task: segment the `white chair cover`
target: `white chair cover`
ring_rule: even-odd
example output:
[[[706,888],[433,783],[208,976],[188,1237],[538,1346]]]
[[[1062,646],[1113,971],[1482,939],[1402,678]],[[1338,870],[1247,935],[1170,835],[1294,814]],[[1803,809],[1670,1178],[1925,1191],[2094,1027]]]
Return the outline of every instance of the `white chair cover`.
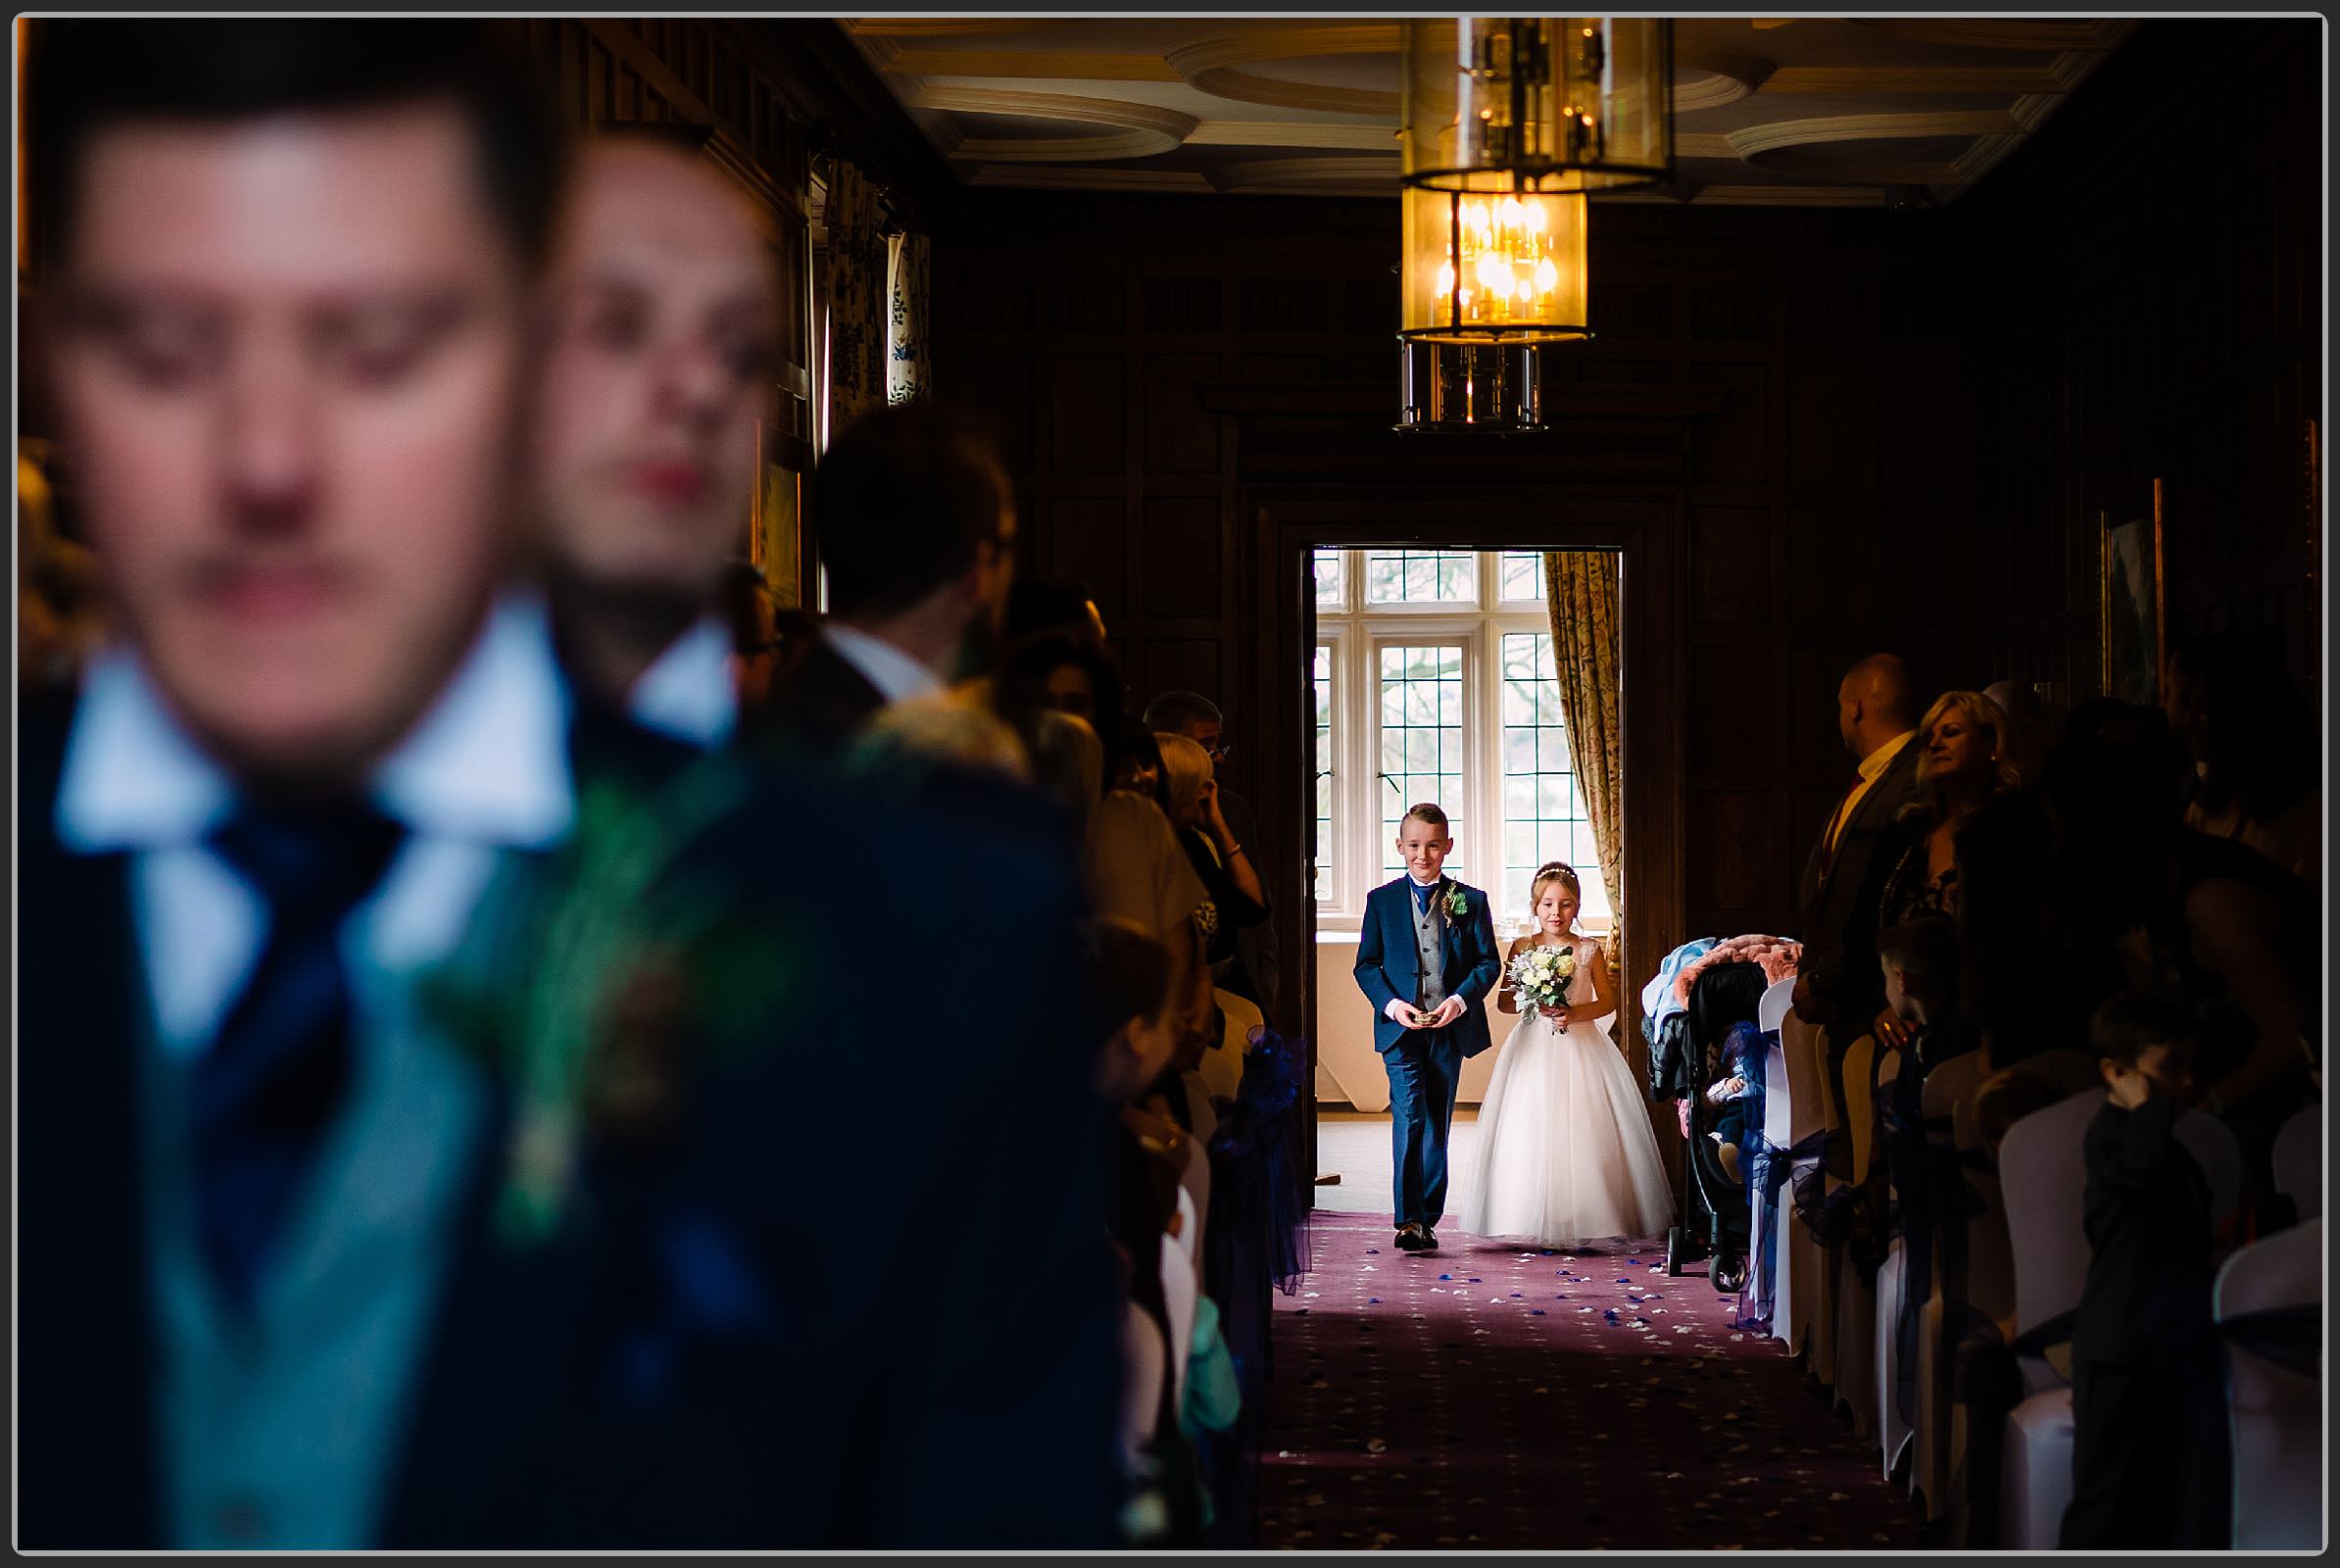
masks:
[[[1791,1342],[1789,1348],[1806,1352],[1806,1367],[1826,1383],[1833,1380],[1832,1304],[1826,1290],[1828,1274],[1827,1252],[1802,1225],[1783,1218],[1793,1214],[1793,1191],[1782,1190],[1783,1236],[1790,1264],[1789,1312],[1799,1343]],[[1798,1143],[1833,1123],[1832,1105],[1823,1087],[1826,1056],[1826,1033],[1789,1013],[1780,1030],[1791,1092],[1792,1141]]]
[[[2241,1159],[2238,1143],[2224,1123],[2201,1111],[2189,1110],[2179,1117],[2173,1128],[2173,1136],[2186,1147],[2203,1170],[2211,1195],[2214,1235],[2222,1235],[2240,1216],[2242,1194]]]
[[[1795,1349],[1791,1276],[1792,1230],[1788,1223],[1792,1210],[1792,1187],[1783,1177],[1769,1202],[1760,1192],[1752,1195],[1749,1294],[1770,1306],[1769,1334]],[[1793,1090],[1782,1042],[1776,1033],[1768,1039],[1764,1067],[1764,1138],[1775,1152],[1774,1159],[1783,1162],[1793,1143]],[[1769,1278],[1758,1284],[1755,1275],[1768,1246],[1772,1255]]]
[[[2273,1145],[2272,1158],[2274,1185],[2278,1192],[2292,1199],[2303,1221],[2320,1218],[2323,1194],[2322,1151],[2323,1111],[2320,1105],[2302,1110],[2282,1126]]]
[[[1133,1470],[1154,1435],[1163,1382],[1168,1373],[1167,1350],[1161,1327],[1142,1308],[1131,1301],[1126,1308],[1123,1339],[1126,1376],[1123,1432],[1125,1457]]]
[[[1888,1480],[1911,1437],[1911,1428],[1903,1418],[1897,1393],[1899,1370],[1899,1318],[1909,1267],[1904,1239],[1895,1235],[1875,1278],[1872,1368],[1876,1420],[1883,1477]],[[1888,1049],[1877,1054],[1871,1090],[1873,1106],[1899,1075],[1902,1052]],[[1872,1159],[1882,1157],[1882,1128],[1873,1133]]]
[[[1769,986],[1760,998],[1757,1023],[1759,1029],[1766,1033],[1778,1033],[1790,1011],[1796,977],[1790,975]]]
[[[1183,1186],[1178,1190],[1176,1209],[1181,1221],[1177,1236],[1171,1240],[1192,1259],[1198,1255],[1200,1225],[1199,1213],[1191,1190]]]
[[[1264,1019],[1258,1006],[1246,999],[1222,990],[1213,992],[1225,1024],[1220,1042],[1205,1052],[1199,1071],[1213,1099],[1233,1100],[1238,1094],[1251,1030],[1262,1026]]]
[[[2320,1379],[2302,1376],[2238,1347],[2228,1346],[2229,1410],[2233,1472],[2233,1548],[2238,1551],[2316,1551],[2321,1546],[2324,1470]],[[2322,1302],[2324,1225],[2318,1217],[2238,1250],[2221,1268],[2215,1287],[2216,1312],[2220,1323],[2251,1312]]]
[[[1950,1478],[1958,1472],[1964,1456],[1965,1432],[1962,1409],[1951,1399],[1949,1347],[1943,1340],[1951,1326],[1946,1296],[1945,1231],[1955,1214],[1937,1200],[1934,1267],[1919,1334],[1911,1490],[1924,1498],[1928,1520],[1940,1519],[1950,1509]],[[1963,1165],[1960,1173],[1967,1197],[1965,1296],[1969,1306],[2003,1324],[2013,1302],[2004,1216],[1996,1174]],[[1985,1074],[1981,1052],[1971,1052],[1940,1064],[1926,1076],[1921,1109],[1929,1123],[1949,1118],[1953,1143],[1963,1154],[1980,1142],[1968,1108]]]
[[[1876,1440],[1876,1282],[1874,1276],[1865,1279],[1848,1257],[1838,1257],[1836,1271],[1835,1402],[1850,1409],[1855,1437],[1866,1442]],[[1867,1181],[1874,1150],[1874,1102],[1871,1095],[1876,1050],[1874,1038],[1866,1033],[1848,1047],[1841,1064],[1852,1155],[1852,1183],[1859,1186]]]
[[[2082,1218],[2085,1187],[2084,1136],[2106,1100],[2102,1090],[2089,1090],[2016,1122],[2002,1143],[2000,1162],[2016,1274],[2016,1329],[2019,1334],[2078,1305],[2089,1256]],[[2044,1361],[2024,1360],[2025,1385],[2033,1391],[2010,1415],[2003,1452],[2001,1516],[2010,1549],[2054,1549],[2072,1488],[2072,1425],[2071,1389]],[[2217,1119],[2192,1110],[2178,1118],[2173,1133],[2203,1168],[2211,1192],[2214,1226],[2225,1226],[2240,1209],[2240,1157],[2232,1136]]]
[[[1168,1320],[1171,1387],[1174,1411],[1182,1411],[1186,1373],[1194,1336],[1199,1291],[1197,1273],[1187,1253],[1180,1247],[1166,1246],[1161,1249],[1161,1272]]]

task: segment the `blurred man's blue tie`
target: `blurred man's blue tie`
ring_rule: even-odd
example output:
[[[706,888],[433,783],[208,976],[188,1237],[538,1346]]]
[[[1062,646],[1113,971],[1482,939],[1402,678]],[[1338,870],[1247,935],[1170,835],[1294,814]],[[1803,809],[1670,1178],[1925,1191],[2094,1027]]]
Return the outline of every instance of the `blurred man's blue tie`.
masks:
[[[194,1074],[193,1152],[199,1230],[204,1255],[233,1307],[248,1310],[268,1257],[352,1078],[351,989],[339,938],[348,915],[379,882],[403,836],[403,828],[359,802],[294,808],[247,808],[213,836],[212,845],[261,893],[268,908],[268,940],[248,982]]]

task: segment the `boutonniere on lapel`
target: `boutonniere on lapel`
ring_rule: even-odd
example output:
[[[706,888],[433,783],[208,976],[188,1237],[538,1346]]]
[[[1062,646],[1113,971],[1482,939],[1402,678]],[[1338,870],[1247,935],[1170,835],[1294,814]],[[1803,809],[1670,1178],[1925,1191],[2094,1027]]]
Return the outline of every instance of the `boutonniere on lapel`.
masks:
[[[1466,894],[1459,884],[1446,881],[1442,896],[1442,906],[1449,919],[1458,921],[1469,917],[1471,906]]]
[[[501,918],[477,922],[474,940],[433,978],[430,994],[457,1043],[489,1063],[510,1088],[514,1102],[494,1216],[500,1234],[514,1247],[545,1243],[570,1221],[587,1145],[647,1147],[671,1136],[685,1120],[698,1074],[723,1037],[722,1022],[779,1016],[797,946],[783,932],[749,930],[713,868],[688,865],[685,853],[748,799],[748,774],[729,759],[710,756],[650,792],[602,779],[581,790],[571,838],[516,894]]]

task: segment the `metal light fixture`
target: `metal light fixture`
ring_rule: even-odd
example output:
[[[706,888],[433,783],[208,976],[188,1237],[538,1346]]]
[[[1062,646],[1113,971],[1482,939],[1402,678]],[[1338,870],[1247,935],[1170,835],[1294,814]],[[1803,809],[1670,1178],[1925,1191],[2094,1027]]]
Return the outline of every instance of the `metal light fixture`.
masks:
[[[1448,19],[1412,20],[1403,24],[1403,104],[1400,139],[1404,210],[1402,318],[1409,387],[1426,379],[1416,367],[1418,345],[1511,349],[1589,337],[1585,242],[1587,194],[1648,184],[1670,177],[1673,168],[1671,22],[1644,18]],[[1420,426],[1419,402],[1409,395],[1409,425]],[[1502,366],[1515,380],[1520,363],[1506,357]],[[1533,353],[1524,368],[1533,380]]]

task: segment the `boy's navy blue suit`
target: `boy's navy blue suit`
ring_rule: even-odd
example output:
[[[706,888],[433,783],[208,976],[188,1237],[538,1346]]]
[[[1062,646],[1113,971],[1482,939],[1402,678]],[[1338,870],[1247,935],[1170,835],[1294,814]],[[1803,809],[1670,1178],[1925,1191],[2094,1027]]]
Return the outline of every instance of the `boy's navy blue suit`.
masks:
[[[1434,1227],[1442,1215],[1447,1182],[1447,1144],[1462,1060],[1491,1049],[1486,1003],[1501,976],[1489,902],[1483,891],[1442,877],[1431,899],[1441,910],[1450,894],[1459,892],[1467,906],[1460,918],[1440,914],[1445,993],[1467,1003],[1461,1017],[1439,1030],[1409,1030],[1387,1015],[1393,999],[1414,1004],[1422,994],[1411,877],[1400,877],[1368,895],[1354,971],[1361,991],[1375,1007],[1375,1045],[1390,1081],[1396,1223]]]

